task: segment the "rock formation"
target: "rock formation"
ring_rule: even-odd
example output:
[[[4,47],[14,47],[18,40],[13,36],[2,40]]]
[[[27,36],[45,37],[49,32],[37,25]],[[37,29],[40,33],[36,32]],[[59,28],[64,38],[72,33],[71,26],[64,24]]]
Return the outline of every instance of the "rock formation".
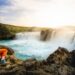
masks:
[[[45,29],[47,30],[42,30],[40,36],[41,36],[41,40],[45,41],[51,38],[53,30],[51,29]]]
[[[1,24],[0,22],[0,40],[5,40],[12,39],[16,36],[15,35],[11,33],[8,29],[7,27],[6,29],[6,26]]]
[[[75,50],[74,50],[71,52],[70,53],[67,49],[60,47],[52,54],[50,55],[49,56],[46,60],[39,61],[35,59],[31,59],[24,61],[17,59],[16,58],[15,62],[12,62],[11,60],[10,64],[2,65],[0,63],[0,75],[75,75]]]

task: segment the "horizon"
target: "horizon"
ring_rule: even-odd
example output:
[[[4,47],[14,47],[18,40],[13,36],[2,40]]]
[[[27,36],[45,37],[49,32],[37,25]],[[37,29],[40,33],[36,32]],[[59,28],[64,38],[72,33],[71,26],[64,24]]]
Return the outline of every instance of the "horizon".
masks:
[[[30,27],[34,27],[32,26],[39,27],[46,27],[57,28],[65,26],[75,26],[75,1],[73,0],[27,0],[29,1],[25,0],[0,0],[0,22],[6,24],[21,26],[25,26],[23,25]]]
[[[52,27],[44,26],[35,26],[25,25],[21,25],[11,24],[1,23],[1,24],[13,26],[26,27],[30,27],[43,28],[51,28],[55,29],[68,28],[74,28],[75,26],[75,25],[68,25],[56,27]]]

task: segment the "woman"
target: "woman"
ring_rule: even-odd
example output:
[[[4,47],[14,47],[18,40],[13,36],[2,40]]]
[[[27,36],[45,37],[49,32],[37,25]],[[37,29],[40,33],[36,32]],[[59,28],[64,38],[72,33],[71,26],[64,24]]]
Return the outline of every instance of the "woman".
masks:
[[[14,55],[14,51],[12,49],[4,47],[3,47],[1,48],[0,49],[0,61],[1,59],[0,63],[2,64],[6,64],[6,59],[7,55],[11,57],[8,59],[15,59]]]
[[[5,60],[8,50],[3,48],[4,49],[0,49],[0,54],[1,64],[5,64],[7,62]]]

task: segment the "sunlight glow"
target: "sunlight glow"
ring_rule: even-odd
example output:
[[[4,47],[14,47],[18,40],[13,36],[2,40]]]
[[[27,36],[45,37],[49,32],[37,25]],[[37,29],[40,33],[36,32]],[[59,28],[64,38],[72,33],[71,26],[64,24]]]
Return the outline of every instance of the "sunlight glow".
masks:
[[[0,21],[4,23],[19,25],[26,26],[33,26],[48,27],[58,27],[68,25],[74,25],[75,27],[75,0],[13,0],[11,1],[12,5],[11,7],[7,6],[9,7],[4,7],[3,9],[1,8],[0,14],[3,13],[3,15],[0,15],[0,17],[3,17]]]

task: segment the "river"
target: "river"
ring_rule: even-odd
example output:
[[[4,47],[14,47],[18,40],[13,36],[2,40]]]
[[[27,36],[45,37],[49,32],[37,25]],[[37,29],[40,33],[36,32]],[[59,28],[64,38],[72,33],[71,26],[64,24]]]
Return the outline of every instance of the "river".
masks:
[[[22,33],[20,33],[16,34],[16,38],[13,40],[6,40],[0,41],[0,45],[5,45],[10,47],[14,49],[16,57],[20,59],[26,60],[27,59],[31,58],[35,58],[40,60],[45,59],[59,47],[59,46],[67,48],[68,50],[72,50],[75,49],[74,45],[75,47],[75,45],[74,41],[72,44],[71,41],[72,37],[67,37],[69,38],[66,37],[67,35],[65,37],[61,38],[62,36],[62,34],[60,38],[57,37],[56,39],[52,39],[48,41],[41,41],[40,38],[40,32],[25,32],[27,33],[24,32]]]

